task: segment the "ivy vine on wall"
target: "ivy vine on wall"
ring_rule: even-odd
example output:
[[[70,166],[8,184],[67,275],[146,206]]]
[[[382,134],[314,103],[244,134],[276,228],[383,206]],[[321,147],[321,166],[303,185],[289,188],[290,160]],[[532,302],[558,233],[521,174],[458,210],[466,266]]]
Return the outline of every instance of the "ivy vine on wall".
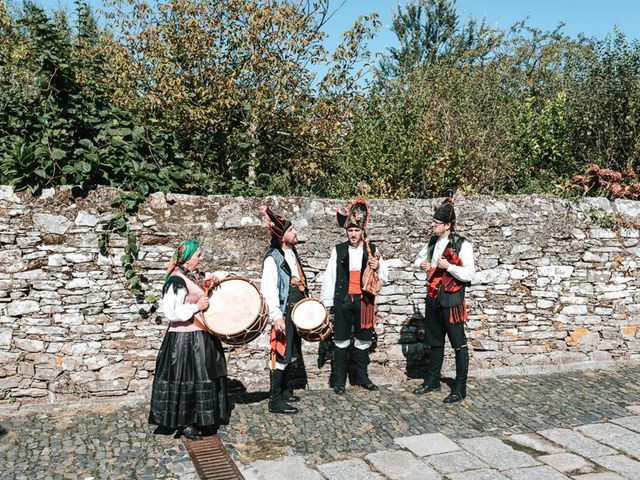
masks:
[[[138,303],[150,303],[150,309],[140,308],[139,313],[145,318],[156,311],[158,307],[157,296],[146,293],[148,281],[136,266],[135,262],[138,260],[139,248],[136,236],[129,227],[129,218],[137,213],[140,205],[147,196],[139,192],[121,192],[112,202],[112,206],[116,209],[113,217],[106,223],[98,241],[98,246],[102,255],[111,257],[113,253],[109,245],[110,235],[114,233],[125,239],[124,252],[120,259],[121,264],[124,270],[124,276],[128,283],[131,292],[135,297]]]

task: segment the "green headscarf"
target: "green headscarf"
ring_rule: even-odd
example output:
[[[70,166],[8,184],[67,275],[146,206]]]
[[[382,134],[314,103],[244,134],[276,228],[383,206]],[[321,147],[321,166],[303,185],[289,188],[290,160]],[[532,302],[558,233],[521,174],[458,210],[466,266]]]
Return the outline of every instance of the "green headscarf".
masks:
[[[200,246],[198,242],[194,239],[190,239],[182,242],[171,258],[170,264],[169,265],[164,276],[164,282],[166,282],[173,271],[177,267],[181,266],[193,256]]]

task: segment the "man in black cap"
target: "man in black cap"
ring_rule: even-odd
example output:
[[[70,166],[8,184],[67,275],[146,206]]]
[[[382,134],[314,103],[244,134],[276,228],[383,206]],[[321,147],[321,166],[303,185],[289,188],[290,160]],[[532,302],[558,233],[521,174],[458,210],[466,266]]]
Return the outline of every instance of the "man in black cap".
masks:
[[[465,297],[465,288],[469,286],[475,275],[473,248],[471,244],[462,237],[454,233],[456,220],[453,200],[450,196],[434,213],[431,225],[433,235],[428,243],[420,252],[415,262],[415,266],[427,272],[428,287],[425,314],[425,343],[430,346],[430,355],[428,376],[422,385],[414,390],[415,395],[440,390],[440,377],[444,356],[444,342],[446,334],[455,352],[456,378],[450,394],[444,399],[445,403],[459,402],[466,397],[466,385],[469,361],[469,355],[464,327],[467,317]]]
[[[299,335],[291,319],[291,312],[296,303],[308,296],[307,281],[295,247],[298,242],[297,231],[290,221],[281,216],[275,214],[266,206],[261,207],[271,235],[270,247],[264,258],[261,285],[261,291],[269,308],[269,313],[272,324],[270,344],[271,344],[270,365],[270,388],[269,411],[274,413],[295,414],[299,410],[286,402],[297,402],[299,397],[294,395],[287,378],[290,365],[297,360],[301,353],[299,349],[301,343]]]
[[[363,274],[367,265],[373,271],[377,273],[382,284],[387,283],[388,269],[376,246],[366,240],[365,230],[369,217],[369,207],[362,198],[358,198],[347,207],[345,213],[337,212],[338,226],[344,227],[349,241],[334,246],[322,281],[321,298],[327,307],[334,309],[334,321],[333,340],[335,346],[332,363],[334,392],[342,396],[345,392],[349,348],[353,334],[354,340],[353,359],[356,366],[357,384],[370,391],[374,391],[379,389],[368,377],[369,351],[372,344],[375,324],[375,295],[363,288]]]

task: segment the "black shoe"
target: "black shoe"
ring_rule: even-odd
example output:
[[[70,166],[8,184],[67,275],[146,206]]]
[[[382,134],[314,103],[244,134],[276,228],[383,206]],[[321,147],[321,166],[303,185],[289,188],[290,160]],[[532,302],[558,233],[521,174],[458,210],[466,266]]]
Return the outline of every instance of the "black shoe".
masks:
[[[380,389],[372,382],[371,381],[361,384],[359,384],[361,387],[369,391],[377,391]]]
[[[300,401],[300,397],[294,394],[290,391],[284,391],[282,394],[282,399],[286,402],[290,402],[294,403]]]
[[[273,413],[284,414],[298,414],[298,409],[290,405],[283,401],[272,404],[269,405],[269,412]]]
[[[153,433],[155,434],[164,435],[170,435],[174,434],[175,430],[171,428],[163,426],[158,426],[154,429]]]
[[[413,394],[420,395],[428,393],[435,391],[440,391],[442,387],[438,386],[437,387],[424,383],[421,386],[413,390]]]
[[[464,396],[460,393],[456,392],[453,392],[443,399],[443,403],[454,403],[463,400]]]
[[[202,437],[212,436],[217,434],[219,428],[219,424],[214,424],[212,425],[205,426],[200,429]]]
[[[202,436],[198,429],[192,424],[190,424],[183,428],[181,433],[185,437],[190,440],[198,440],[202,439]]]
[[[3,436],[8,433],[6,429],[0,426],[0,437]]]
[[[344,386],[335,386],[334,388],[334,392],[338,395],[344,395],[346,392],[346,390]]]

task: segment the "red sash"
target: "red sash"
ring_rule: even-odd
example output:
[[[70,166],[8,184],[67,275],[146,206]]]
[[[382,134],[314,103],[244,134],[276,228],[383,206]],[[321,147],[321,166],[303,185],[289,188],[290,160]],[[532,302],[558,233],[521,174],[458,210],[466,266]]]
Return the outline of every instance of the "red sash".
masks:
[[[271,327],[270,340],[271,353],[270,357],[271,369],[275,369],[276,363],[276,354],[281,355],[279,356],[284,357],[286,350],[286,333],[277,331],[275,325]]]

